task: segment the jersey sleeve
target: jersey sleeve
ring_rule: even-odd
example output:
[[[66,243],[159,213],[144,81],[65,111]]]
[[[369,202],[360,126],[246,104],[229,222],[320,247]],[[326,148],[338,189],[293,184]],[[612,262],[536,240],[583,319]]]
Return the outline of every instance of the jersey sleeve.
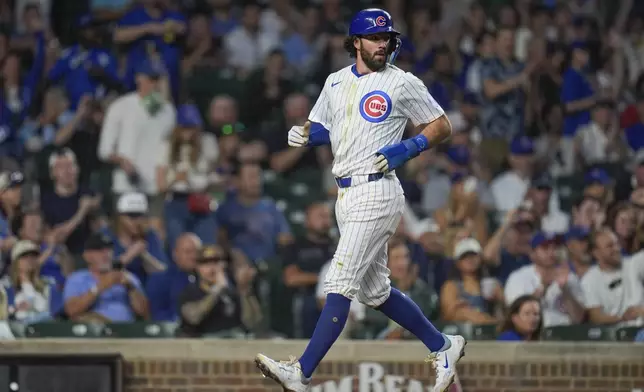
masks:
[[[411,120],[414,126],[431,123],[438,118],[444,115],[444,110],[431,95],[423,82],[412,74],[406,72],[399,101],[400,110],[404,116]]]
[[[308,117],[309,121],[322,125],[325,129],[330,130],[331,126],[330,97],[330,93],[329,89],[331,88],[329,84],[330,82],[328,78],[317,100]]]

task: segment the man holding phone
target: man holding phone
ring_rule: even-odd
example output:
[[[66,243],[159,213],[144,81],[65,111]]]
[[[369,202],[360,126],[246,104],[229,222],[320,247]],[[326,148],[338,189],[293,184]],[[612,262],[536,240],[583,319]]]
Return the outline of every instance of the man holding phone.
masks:
[[[140,281],[132,274],[124,270],[122,262],[113,262],[113,243],[109,237],[98,232],[90,236],[85,245],[83,256],[88,265],[87,269],[76,271],[67,278],[63,292],[65,313],[72,320],[86,322],[131,322],[148,318],[148,303],[142,289]]]

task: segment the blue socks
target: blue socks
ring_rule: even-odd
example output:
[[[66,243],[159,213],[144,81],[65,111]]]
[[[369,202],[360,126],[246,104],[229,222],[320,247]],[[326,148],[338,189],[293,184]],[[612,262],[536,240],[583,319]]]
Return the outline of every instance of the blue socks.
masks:
[[[425,316],[414,301],[398,290],[392,287],[389,298],[380,306],[376,309],[382,312],[392,320],[419,338],[431,352],[437,352],[446,350],[451,346],[451,342],[443,336],[441,332],[437,330]]]
[[[339,294],[331,293],[326,296],[326,302],[319,318],[315,329],[313,335],[299,361],[303,374],[306,378],[310,378],[316,368],[341,333],[346,323],[349,313],[351,300]]]

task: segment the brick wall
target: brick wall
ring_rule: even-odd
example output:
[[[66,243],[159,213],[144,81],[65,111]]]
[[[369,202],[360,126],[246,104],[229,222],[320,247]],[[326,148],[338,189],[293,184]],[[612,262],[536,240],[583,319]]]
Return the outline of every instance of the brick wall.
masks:
[[[459,368],[459,377],[464,392],[528,391],[532,392],[587,391],[604,392],[613,391],[628,392],[644,388],[644,363],[635,364],[605,363],[572,363],[562,361],[545,364],[523,363],[464,363]],[[126,392],[252,392],[279,391],[272,380],[263,378],[251,361],[220,362],[216,361],[149,361],[142,360],[129,362],[126,369]],[[408,391],[409,379],[419,381],[426,391],[433,379],[433,371],[422,363],[401,363],[391,362],[379,363],[389,375],[403,376],[405,381],[398,383],[399,391]],[[314,385],[320,385],[321,392],[337,390],[337,382],[344,377],[359,374],[358,364],[350,362],[326,362],[315,375]],[[381,380],[364,383],[372,387],[364,391],[387,391],[385,381]],[[358,377],[353,377],[353,391],[360,391]],[[336,381],[334,390],[321,384],[330,380]],[[375,366],[368,363],[362,367]]]
[[[299,354],[307,342],[295,341],[142,340],[74,340],[60,341],[42,339],[0,343],[0,351],[7,354],[34,353],[78,354],[119,353],[125,358],[124,378],[125,392],[243,392],[280,391],[271,380],[263,378],[251,360],[258,351],[277,358],[288,358],[288,354]],[[459,377],[464,392],[644,392],[644,345],[631,343],[536,343],[528,344],[481,342],[470,342],[467,347],[467,354],[459,365]],[[315,374],[313,392],[392,392],[397,391],[416,392],[427,391],[433,380],[433,369],[423,361],[427,353],[420,343],[404,342],[345,342],[336,344]]]

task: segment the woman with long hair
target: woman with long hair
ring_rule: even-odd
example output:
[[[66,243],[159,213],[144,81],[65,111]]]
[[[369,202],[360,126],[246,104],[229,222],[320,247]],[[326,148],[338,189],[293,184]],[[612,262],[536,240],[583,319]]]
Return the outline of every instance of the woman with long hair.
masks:
[[[437,210],[434,215],[434,219],[439,226],[440,232],[444,233],[446,241],[446,249],[448,256],[452,256],[453,245],[458,242],[457,235],[462,238],[473,237],[483,246],[487,243],[488,237],[487,218],[484,210],[481,205],[476,192],[477,187],[475,178],[463,172],[455,172],[451,177],[452,184],[447,204]]]
[[[39,274],[40,267],[38,261],[40,254],[40,247],[31,241],[19,241],[14,247],[11,256],[12,263],[10,269],[11,286],[7,290],[7,295],[9,307],[9,313],[12,319],[25,323],[34,323],[52,319],[62,308],[62,297],[54,285],[41,278]]]
[[[539,301],[536,297],[529,295],[525,295],[518,298],[510,305],[505,318],[500,327],[498,341],[534,341],[539,340],[543,326],[543,318],[541,305]]]
[[[441,288],[440,294],[441,308],[441,319],[450,322],[469,322],[481,324],[494,324],[498,321],[495,315],[496,311],[503,302],[503,289],[497,280],[488,276],[484,268],[481,257],[481,247],[478,241],[472,238],[466,238],[458,242],[455,247],[454,254],[455,259],[453,268],[446,281]]]
[[[184,105],[179,108],[177,126],[174,130],[170,139],[166,144],[166,148],[160,155],[160,160],[157,167],[157,183],[160,191],[165,193],[166,197],[165,208],[165,221],[168,245],[172,248],[178,237],[185,232],[194,232],[206,246],[215,242],[217,230],[217,226],[211,207],[211,199],[208,193],[212,178],[211,174],[214,164],[207,153],[201,133],[202,121],[197,109],[192,105]]]
[[[634,208],[627,202],[620,202],[611,208],[608,213],[607,222],[610,227],[617,235],[623,255],[628,256],[639,251],[639,244],[637,243],[636,232],[636,216]]]

